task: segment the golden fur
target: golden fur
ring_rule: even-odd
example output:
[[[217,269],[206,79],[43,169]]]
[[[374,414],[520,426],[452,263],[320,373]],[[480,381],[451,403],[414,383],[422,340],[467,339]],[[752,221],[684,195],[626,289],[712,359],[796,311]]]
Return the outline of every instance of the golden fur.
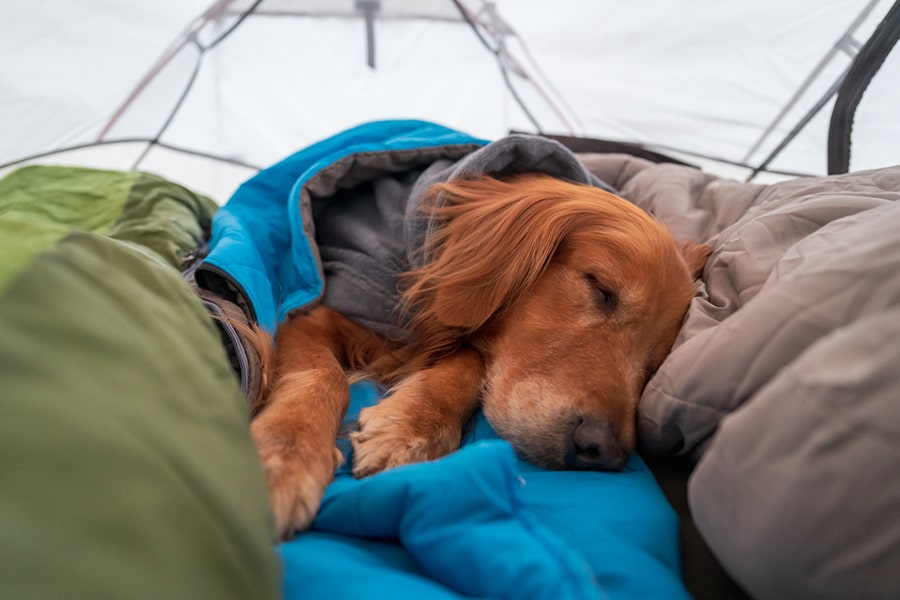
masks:
[[[275,379],[270,394],[251,427],[266,474],[280,537],[308,526],[341,458],[334,442],[349,401],[347,372],[364,371],[394,387],[391,394],[376,406],[362,410],[359,431],[352,434],[355,476],[366,476],[401,464],[437,458],[457,449],[463,426],[480,405],[495,430],[529,460],[547,468],[621,469],[634,448],[636,410],[642,388],[670,350],[694,292],[693,280],[703,268],[710,249],[694,242],[675,242],[668,230],[631,203],[596,188],[572,184],[541,175],[522,175],[504,180],[485,178],[440,185],[433,189],[431,215],[440,224],[426,246],[427,266],[404,275],[403,308],[415,335],[413,344],[394,345],[323,305],[293,317],[279,327],[275,347]]]

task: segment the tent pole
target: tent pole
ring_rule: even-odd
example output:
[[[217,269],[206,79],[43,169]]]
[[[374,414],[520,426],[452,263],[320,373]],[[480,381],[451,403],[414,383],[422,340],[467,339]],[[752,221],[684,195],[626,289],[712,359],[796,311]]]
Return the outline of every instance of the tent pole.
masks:
[[[752,157],[788,113],[797,103],[803,95],[828,64],[832,61],[839,51],[843,51],[852,59],[856,54],[860,45],[852,36],[865,19],[869,15],[880,0],[870,0],[844,33],[814,68],[788,102],[782,109],[747,153],[741,162],[749,164]]]
[[[63,147],[31,155],[0,164],[0,170],[35,160],[68,152],[103,146],[121,144],[146,144],[155,145],[172,151],[216,161],[257,171],[262,170],[262,166],[249,163],[236,158],[218,155],[202,151],[196,150],[146,138],[123,138],[119,139],[98,141]]]
[[[186,99],[196,80],[202,63],[203,51],[202,47],[194,39],[194,43],[200,48],[200,55],[195,63],[194,68],[189,79],[177,101],[164,122],[152,139],[132,165],[132,169],[136,171],[154,145],[158,144],[162,136],[166,131]]]
[[[202,15],[191,24],[173,43],[142,79],[122,104],[118,108],[96,138],[97,143],[103,141],[111,130],[127,110],[146,88],[186,45],[195,39],[196,33],[212,20],[219,16],[234,0],[218,0]]]
[[[452,0],[465,21],[482,44],[487,50],[493,54],[496,60],[506,87],[513,99],[525,115],[535,129],[538,134],[543,132],[541,127],[516,90],[512,83],[508,73],[507,61],[505,61],[500,47],[496,48],[492,47],[479,29],[479,24],[483,25],[471,11],[459,0]]]
[[[380,9],[380,0],[357,0],[355,5],[357,10],[361,10],[365,18],[366,32],[366,42],[367,64],[370,68],[375,69],[375,28],[374,24],[376,12]]]
[[[758,173],[766,169],[768,166],[780,153],[821,110],[825,105],[837,92],[844,80],[850,68],[849,65],[840,76],[833,83],[826,92],[813,107],[800,120],[765,159],[762,163],[755,167],[745,181],[748,182],[752,181]]]
[[[828,175],[846,173],[850,168],[851,138],[853,122],[857,108],[868,86],[900,39],[900,0],[896,0],[873,34],[860,50],[858,56],[849,69],[837,91],[828,133]]]

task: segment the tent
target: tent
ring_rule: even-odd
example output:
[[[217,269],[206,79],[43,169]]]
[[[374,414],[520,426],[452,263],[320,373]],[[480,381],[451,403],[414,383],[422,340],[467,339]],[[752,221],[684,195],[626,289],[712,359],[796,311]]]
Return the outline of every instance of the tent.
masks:
[[[434,0],[423,1],[193,0],[165,3],[38,0],[27,3],[6,3],[0,10],[3,24],[0,165],[7,167],[35,157],[55,162],[150,170],[197,188],[223,202],[242,179],[302,146],[359,123],[379,118],[424,118],[491,140],[513,130],[593,138],[640,144],[733,178],[762,180],[828,172],[828,136],[837,97],[867,92],[853,104],[851,171],[900,162],[894,108],[900,80],[899,53],[864,61],[881,67],[872,79],[856,77],[839,93],[853,61],[890,9],[888,0],[864,0],[731,3],[699,1],[676,5],[658,0],[635,3],[583,0],[502,2]]]
[[[895,114],[900,88],[900,3],[878,0],[721,2],[476,0],[37,0],[0,5],[0,176],[0,246],[0,571],[0,597],[382,597],[764,598],[897,597],[900,544],[896,395],[900,354],[900,242],[900,124]],[[402,151],[428,148],[438,160],[457,160],[512,131],[553,136],[584,155],[536,138],[662,221],[679,239],[704,240],[713,250],[672,352],[644,388],[636,418],[641,447],[622,472],[546,471],[517,458],[483,418],[466,429],[461,452],[356,481],[345,463],[328,489],[312,531],[273,550],[265,484],[248,431],[247,391],[235,383],[253,353],[210,323],[208,311],[255,320],[259,304],[232,269],[294,277],[297,265],[319,274],[275,224],[293,229],[308,182],[402,140]],[[211,261],[250,224],[290,250],[258,253],[273,262]],[[384,392],[364,382],[354,389],[349,420]],[[375,166],[365,163],[363,182],[335,179],[333,190],[367,191]],[[109,169],[17,168],[34,163]]]

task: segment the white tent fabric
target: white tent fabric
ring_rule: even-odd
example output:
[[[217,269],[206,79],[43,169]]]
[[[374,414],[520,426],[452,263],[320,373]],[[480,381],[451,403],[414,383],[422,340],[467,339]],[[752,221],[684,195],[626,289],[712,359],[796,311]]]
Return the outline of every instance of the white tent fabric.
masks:
[[[747,3],[708,0],[620,2],[612,0],[507,0],[498,2],[437,0],[186,0],[158,2],[131,0],[35,0],[0,5],[0,165],[74,146],[78,149],[35,159],[46,162],[151,170],[224,201],[242,179],[297,149],[362,121],[385,118],[417,118],[435,121],[490,139],[512,130],[538,131],[640,143],[727,176],[746,178],[842,76],[857,51],[891,7],[890,0],[763,0]],[[900,52],[891,54],[862,100],[854,125],[851,170],[900,164],[900,126],[895,107],[900,94]],[[780,173],[825,174],[826,142],[832,98],[768,166]],[[366,6],[375,17],[367,29]]]

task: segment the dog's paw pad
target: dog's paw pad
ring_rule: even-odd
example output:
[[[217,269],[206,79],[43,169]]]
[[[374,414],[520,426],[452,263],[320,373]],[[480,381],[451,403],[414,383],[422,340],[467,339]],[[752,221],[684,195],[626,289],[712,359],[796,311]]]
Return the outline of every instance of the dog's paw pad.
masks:
[[[402,418],[397,418],[381,405],[363,410],[360,416],[360,430],[349,435],[354,448],[353,465],[353,475],[358,478],[370,476],[387,469],[407,464],[435,459],[445,455],[458,447],[459,435],[453,436],[446,427],[428,426],[421,423],[412,424]]]

